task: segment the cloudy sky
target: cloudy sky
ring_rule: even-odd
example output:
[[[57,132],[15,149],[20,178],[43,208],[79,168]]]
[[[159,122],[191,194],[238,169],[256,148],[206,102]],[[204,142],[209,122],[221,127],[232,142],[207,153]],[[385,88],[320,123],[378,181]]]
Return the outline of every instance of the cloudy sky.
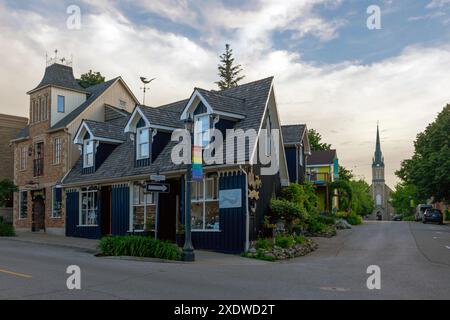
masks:
[[[430,122],[450,99],[450,0],[228,0],[148,0],[96,1],[82,0],[61,1],[51,0],[34,0],[28,1],[0,0],[0,79],[1,113],[27,115],[28,98],[25,93],[39,82],[44,72],[46,52],[50,55],[57,48],[61,57],[73,55],[75,76],[92,69],[110,78],[121,75],[140,99],[139,76],[157,77],[147,98],[148,105],[158,105],[189,97],[193,87],[216,88],[218,56],[226,43],[230,43],[237,59],[245,69],[246,82],[273,75],[280,114],[284,124],[304,123],[320,132],[325,140],[337,149],[341,163],[370,182],[371,176],[371,163],[375,142],[376,122],[380,122],[383,153],[385,157],[387,182],[392,188],[397,181],[393,171],[399,168],[401,160],[412,155],[414,137]],[[369,30],[366,25],[367,9],[371,4],[381,7],[381,30]],[[81,29],[67,29],[67,7],[73,4],[81,9]]]

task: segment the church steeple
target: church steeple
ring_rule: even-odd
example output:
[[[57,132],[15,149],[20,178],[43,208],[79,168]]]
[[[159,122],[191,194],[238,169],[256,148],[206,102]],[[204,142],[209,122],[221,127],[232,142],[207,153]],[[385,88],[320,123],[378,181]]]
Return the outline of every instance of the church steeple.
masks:
[[[379,131],[379,126],[377,123],[377,129],[376,144],[375,151],[373,159],[373,163],[372,166],[375,167],[384,167],[384,159],[382,155],[381,148],[380,138]]]

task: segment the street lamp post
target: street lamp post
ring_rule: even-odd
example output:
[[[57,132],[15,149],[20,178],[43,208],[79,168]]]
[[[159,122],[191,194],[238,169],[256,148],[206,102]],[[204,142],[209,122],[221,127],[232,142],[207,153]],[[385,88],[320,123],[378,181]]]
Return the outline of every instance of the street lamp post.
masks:
[[[186,182],[185,209],[185,241],[183,249],[183,261],[195,261],[195,257],[194,248],[192,244],[191,235],[191,193],[192,171],[192,153],[190,159],[188,165],[187,163]],[[192,152],[193,141],[193,137],[192,133],[193,129],[193,121],[190,115],[185,121],[185,127],[189,134],[191,142],[190,144],[191,152]]]

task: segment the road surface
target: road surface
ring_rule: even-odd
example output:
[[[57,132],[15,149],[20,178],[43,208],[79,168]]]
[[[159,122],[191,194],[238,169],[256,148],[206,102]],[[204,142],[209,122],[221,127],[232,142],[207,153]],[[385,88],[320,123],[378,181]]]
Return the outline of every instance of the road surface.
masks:
[[[419,223],[393,222],[366,222],[362,225],[347,231],[341,231],[337,237],[330,239],[318,239],[321,248],[308,256],[283,262],[270,263],[233,256],[204,252],[199,254],[200,260],[193,264],[148,262],[95,257],[91,254],[79,250],[0,239],[0,299],[222,299],[450,299],[450,226],[426,225]],[[70,264],[81,267],[81,290],[68,290],[66,284],[68,276],[66,269]],[[381,290],[371,290],[367,289],[367,266],[376,265],[381,268]]]

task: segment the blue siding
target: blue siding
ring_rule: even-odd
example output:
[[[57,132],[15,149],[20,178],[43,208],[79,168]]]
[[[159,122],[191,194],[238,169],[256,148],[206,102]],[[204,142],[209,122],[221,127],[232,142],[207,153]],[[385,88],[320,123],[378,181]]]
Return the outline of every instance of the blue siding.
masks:
[[[219,179],[219,190],[238,189],[242,189],[242,205],[240,208],[220,209],[220,232],[215,231],[193,232],[192,237],[193,244],[196,249],[208,249],[230,253],[239,253],[245,251],[245,232],[246,210],[245,202],[247,198],[245,191],[245,176],[241,174],[232,174],[228,175],[222,176]]]
[[[128,185],[121,185],[117,186],[112,186],[112,195],[111,199],[112,203],[111,212],[111,229],[113,235],[125,235],[129,229],[129,223],[130,211],[129,213],[130,205],[130,190]]]
[[[297,149],[294,147],[286,147],[285,150],[286,159],[287,163],[289,176],[290,182],[298,182],[297,179],[297,175],[296,168],[298,164],[297,163],[297,156],[296,158]]]
[[[66,192],[66,236],[87,238],[94,239],[98,239],[101,235],[101,231],[100,227],[78,227],[79,219],[79,192],[74,190]]]

